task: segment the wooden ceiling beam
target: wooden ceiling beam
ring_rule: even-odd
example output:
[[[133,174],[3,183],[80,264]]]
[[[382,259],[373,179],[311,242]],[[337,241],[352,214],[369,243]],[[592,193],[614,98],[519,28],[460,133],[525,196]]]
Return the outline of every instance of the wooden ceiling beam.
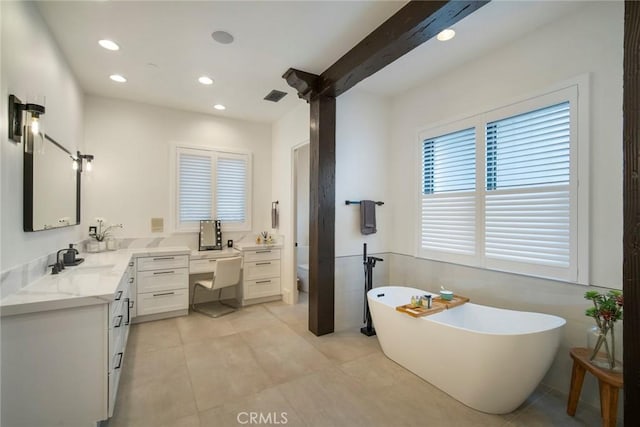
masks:
[[[337,97],[368,77],[390,64],[407,53],[435,36],[444,29],[451,27],[458,22],[489,2],[484,0],[454,1],[411,1],[397,12],[321,74],[318,89],[318,94]]]
[[[291,68],[289,68],[282,77],[287,81],[288,85],[296,89],[300,98],[310,102],[312,95],[317,92],[317,85],[319,80],[319,76],[314,74]]]

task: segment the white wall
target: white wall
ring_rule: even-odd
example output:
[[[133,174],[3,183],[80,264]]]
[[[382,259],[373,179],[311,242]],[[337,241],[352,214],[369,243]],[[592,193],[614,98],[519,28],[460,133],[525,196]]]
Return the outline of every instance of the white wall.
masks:
[[[590,247],[590,271],[591,283],[607,287],[621,288],[622,284],[622,28],[623,2],[587,2],[584,10],[553,23],[421,86],[393,99],[392,116],[392,179],[394,189],[404,189],[410,184],[412,191],[394,191],[394,236],[392,246],[394,252],[414,255],[415,215],[416,191],[413,183],[417,182],[416,149],[418,130],[442,121],[474,115],[547,89],[563,81],[588,72],[591,79],[591,96],[590,127],[591,136]]]
[[[82,225],[61,229],[27,233],[23,232],[23,145],[8,140],[7,130],[7,102],[9,94],[14,94],[24,102],[45,103],[46,112],[42,117],[42,129],[71,151],[82,150],[83,138],[83,94],[65,59],[59,50],[33,2],[0,2],[1,18],[1,79],[0,102],[2,130],[0,134],[1,170],[2,240],[1,245],[0,270],[4,271],[50,253],[80,239]]]
[[[336,169],[335,190],[336,194],[335,233],[335,252],[336,256],[335,281],[335,331],[348,329],[357,330],[362,324],[362,308],[364,303],[364,275],[362,263],[363,243],[367,243],[368,255],[385,253],[389,251],[389,237],[392,233],[391,209],[392,205],[389,192],[388,179],[389,104],[386,98],[356,89],[352,89],[338,98],[336,105]],[[345,205],[346,200],[365,200],[384,201],[383,206],[376,206],[377,233],[369,235],[362,235],[360,229],[360,205]],[[375,283],[384,283],[388,279],[389,259],[384,255],[385,261],[376,266],[373,277]]]
[[[293,204],[294,199],[293,194],[293,164],[294,148],[309,142],[309,129],[310,117],[309,104],[299,100],[299,106],[274,123],[272,127],[272,194],[273,200],[279,200],[280,217],[278,233],[283,236],[284,246],[281,252],[281,286],[284,301],[290,304],[295,303],[295,288],[296,269],[294,265],[294,222],[293,217],[295,210]]]
[[[297,217],[296,221],[297,233],[296,239],[299,246],[309,246],[309,203],[310,189],[309,185],[310,173],[310,146],[307,144],[295,150],[296,196],[296,201]]]
[[[93,223],[95,217],[104,217],[108,223],[122,223],[125,227],[116,234],[125,237],[166,237],[172,233],[174,221],[172,157],[174,143],[251,151],[253,160],[253,178],[252,227],[254,231],[266,230],[270,227],[271,187],[271,157],[270,126],[262,124],[182,111],[132,102],[94,96],[87,96],[86,101],[85,117],[86,151],[95,156],[93,172],[83,174],[85,193],[84,211],[87,223]],[[188,244],[196,241],[192,238],[197,233],[173,234],[168,242]],[[164,218],[164,233],[151,233],[150,222],[152,217]],[[223,241],[229,238],[236,239],[244,233],[223,233]]]
[[[294,156],[295,168],[295,182],[296,212],[295,216],[296,224],[296,234],[295,238],[296,244],[296,256],[295,261],[296,265],[308,265],[309,261],[309,236],[310,176],[310,145],[306,144],[295,149]],[[303,273],[302,282],[305,290],[308,291],[308,273]]]
[[[591,171],[590,192],[590,281],[592,285],[621,289],[622,285],[622,70],[623,2],[586,2],[584,9],[537,30],[393,99],[391,111],[391,181],[393,208],[392,264],[390,274],[390,283],[411,285],[427,290],[436,291],[443,285],[482,304],[518,310],[533,311],[559,315],[567,320],[559,350],[553,365],[543,381],[555,389],[567,392],[571,373],[569,347],[586,347],[586,330],[595,323],[583,313],[589,304],[583,297],[586,287],[529,277],[497,272],[414,258],[415,215],[418,173],[416,150],[418,131],[434,123],[465,117],[497,107],[545,89],[578,75],[589,73],[591,104],[590,113]],[[582,397],[594,405],[598,404],[597,384],[591,379],[586,379]],[[620,337],[622,328],[619,323],[617,330]]]
[[[335,246],[336,256],[362,255],[362,243],[367,243],[369,252],[387,252],[389,248],[388,238],[391,234],[391,212],[392,206],[389,202],[388,176],[389,106],[386,98],[355,89],[337,98],[336,110],[336,195]],[[376,206],[377,233],[365,236],[360,233],[360,205],[345,205],[346,200],[367,200],[386,202],[381,206]]]

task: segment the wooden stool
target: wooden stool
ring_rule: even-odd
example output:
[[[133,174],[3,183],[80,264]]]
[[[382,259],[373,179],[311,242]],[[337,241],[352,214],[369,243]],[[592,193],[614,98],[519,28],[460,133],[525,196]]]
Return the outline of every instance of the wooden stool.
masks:
[[[595,366],[589,359],[592,350],[585,348],[571,348],[570,355],[573,360],[573,364],[570,390],[567,408],[567,413],[571,416],[575,415],[584,380],[585,372],[588,371],[598,379],[600,394],[601,414],[604,427],[611,427],[616,426],[618,405],[618,389],[623,387],[623,378],[622,373],[615,372]]]

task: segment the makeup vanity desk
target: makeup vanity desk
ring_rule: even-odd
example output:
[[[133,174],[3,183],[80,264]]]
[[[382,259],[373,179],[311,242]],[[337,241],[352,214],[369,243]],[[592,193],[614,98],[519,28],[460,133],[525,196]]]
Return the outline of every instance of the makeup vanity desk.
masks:
[[[280,250],[282,246],[278,244],[269,245],[239,242],[232,248],[226,248],[222,250],[200,251],[192,251],[190,258],[189,269],[189,275],[214,273],[216,261],[218,259],[242,255],[243,261],[241,282],[237,286],[236,300],[242,306],[281,299],[280,274],[281,255]]]

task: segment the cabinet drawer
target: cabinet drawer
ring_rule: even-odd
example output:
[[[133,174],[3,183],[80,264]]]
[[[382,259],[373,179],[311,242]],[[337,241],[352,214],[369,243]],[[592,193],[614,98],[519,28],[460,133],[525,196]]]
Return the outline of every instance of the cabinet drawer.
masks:
[[[275,278],[251,280],[246,280],[244,283],[244,299],[247,299],[265,297],[280,294],[280,277]]]
[[[190,261],[189,270],[189,274],[208,273],[214,273],[216,264],[216,259],[208,259],[196,259]]]
[[[188,289],[180,289],[168,291],[156,292],[140,294],[137,303],[137,315],[141,316],[150,314],[161,313],[175,310],[188,309]]]
[[[154,292],[177,289],[188,288],[188,271],[185,267],[184,268],[176,269],[138,272],[137,277],[137,290],[139,294],[144,293]],[[138,314],[140,314],[138,309]]]
[[[244,278],[248,280],[259,279],[263,278],[276,277],[280,276],[280,260],[273,260],[271,261],[265,261],[246,263],[244,265]]]
[[[243,255],[245,262],[249,262],[269,260],[280,260],[280,249],[265,249],[263,250],[259,250],[245,251]]]
[[[137,271],[162,270],[170,269],[187,268],[189,263],[188,255],[176,255],[174,256],[141,257],[137,259]]]

